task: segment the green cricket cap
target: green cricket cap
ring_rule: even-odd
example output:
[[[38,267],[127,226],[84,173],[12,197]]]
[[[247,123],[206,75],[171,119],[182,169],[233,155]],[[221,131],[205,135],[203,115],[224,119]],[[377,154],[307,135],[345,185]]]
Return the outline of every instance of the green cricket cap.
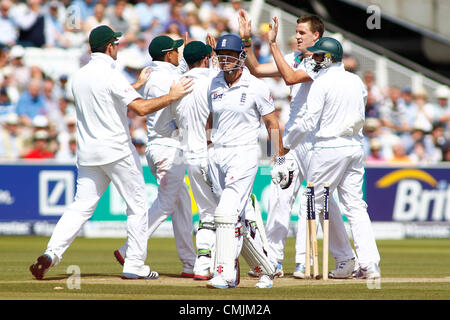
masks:
[[[150,55],[153,59],[158,58],[162,56],[168,52],[174,49],[176,49],[183,45],[184,41],[183,39],[175,40],[173,39],[168,36],[162,35],[163,36],[158,36],[153,39],[150,44],[148,50]]]
[[[122,32],[114,32],[110,27],[105,25],[102,25],[95,28],[90,32],[89,39],[89,43],[92,49],[93,48],[99,48],[107,44],[112,40],[116,38],[118,38],[122,36]]]
[[[191,64],[204,58],[205,57],[210,55],[212,51],[212,47],[200,41],[193,41],[188,43],[185,47],[183,52],[183,56],[185,60],[188,64]]]

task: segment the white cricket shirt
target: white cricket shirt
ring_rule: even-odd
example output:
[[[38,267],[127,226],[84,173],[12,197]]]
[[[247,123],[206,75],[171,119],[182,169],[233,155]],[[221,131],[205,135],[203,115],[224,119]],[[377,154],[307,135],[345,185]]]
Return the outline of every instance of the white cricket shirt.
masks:
[[[72,84],[72,92],[74,97],[77,117],[77,159],[79,165],[88,166],[104,165],[116,161],[129,155],[133,147],[128,129],[127,106],[134,100],[141,97],[116,67],[115,61],[108,55],[101,53],[93,53],[89,62],[74,74]]]
[[[284,140],[287,144],[285,147],[289,148],[291,132],[297,118],[298,117],[303,117],[306,112],[306,103],[309,92],[314,79],[317,77],[317,73],[309,72],[305,64],[310,58],[304,58],[300,52],[293,52],[285,56],[286,61],[294,71],[301,70],[305,71],[313,80],[308,82],[298,83],[290,86],[290,92],[291,98],[289,118],[285,126],[283,134]],[[312,148],[313,134],[312,132],[302,142],[308,150]]]
[[[193,90],[181,99],[171,104],[168,108],[175,119],[179,132],[179,136],[181,141],[181,145],[184,151],[184,155],[186,159],[190,159],[207,156],[207,145],[205,125],[209,115],[208,96],[208,92],[212,79],[217,75],[218,71],[210,68],[193,68],[183,75],[194,80]],[[156,127],[156,130],[163,135],[167,135],[171,132],[160,132],[160,128]]]
[[[250,74],[247,68],[243,68],[241,79],[231,87],[228,87],[222,71],[212,80],[208,95],[209,107],[213,117],[213,122],[211,136],[211,140],[215,146],[228,146],[257,145],[260,126],[260,118],[274,111],[273,99],[266,83]]]
[[[330,67],[320,71],[318,76],[312,84],[307,98],[306,107],[306,113],[302,116],[296,118],[290,130],[289,140],[283,137],[283,143],[286,148],[295,148],[302,140],[307,133],[317,129],[315,136],[316,140],[314,147],[332,147],[361,145],[362,133],[365,115],[365,100],[367,96],[367,92],[364,85],[359,76],[346,71],[342,63],[333,63]]]
[[[173,81],[178,81],[181,77],[180,69],[176,66],[168,62],[152,61],[151,65],[151,73],[145,85],[143,93],[145,99],[147,99],[159,97],[169,93]],[[155,127],[157,127],[161,130],[168,131],[174,131],[175,129],[174,119],[168,108],[164,108],[156,112],[147,115],[147,129],[148,143],[154,143],[168,146],[179,147],[180,143],[177,139],[166,137],[158,133]]]

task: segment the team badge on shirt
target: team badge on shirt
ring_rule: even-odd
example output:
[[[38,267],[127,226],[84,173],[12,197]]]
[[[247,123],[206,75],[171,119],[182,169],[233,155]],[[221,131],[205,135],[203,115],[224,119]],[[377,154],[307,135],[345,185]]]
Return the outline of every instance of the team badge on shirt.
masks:
[[[240,102],[241,106],[243,104],[245,104],[246,98],[247,97],[246,93],[242,93],[241,95]]]

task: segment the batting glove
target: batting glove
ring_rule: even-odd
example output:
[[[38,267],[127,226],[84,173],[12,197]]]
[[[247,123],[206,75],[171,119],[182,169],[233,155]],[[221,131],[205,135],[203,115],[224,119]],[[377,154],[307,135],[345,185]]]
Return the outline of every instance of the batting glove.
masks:
[[[287,158],[284,156],[280,157],[276,157],[275,160],[274,166],[271,172],[271,176],[273,184],[279,184],[282,189],[288,189],[291,184],[293,179],[295,167],[295,160],[292,158]]]

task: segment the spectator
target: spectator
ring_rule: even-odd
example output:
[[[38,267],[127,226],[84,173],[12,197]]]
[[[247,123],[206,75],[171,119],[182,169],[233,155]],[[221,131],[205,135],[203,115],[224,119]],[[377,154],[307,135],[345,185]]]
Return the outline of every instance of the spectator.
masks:
[[[135,10],[138,17],[139,21],[140,30],[142,31],[146,30],[154,25],[154,23],[157,23],[157,18],[154,14],[154,8],[153,4],[155,3],[155,0],[143,0],[138,2],[135,6]]]
[[[406,151],[403,145],[401,140],[398,140],[397,142],[393,144],[392,149],[393,157],[388,160],[389,164],[393,165],[404,166],[409,166],[414,164],[410,158],[406,153]]]
[[[366,121],[365,122],[363,128],[363,149],[366,156],[370,155],[370,143],[372,139],[377,138],[380,134],[381,127],[381,123],[378,118],[373,117],[369,117],[364,120]]]
[[[443,147],[443,160],[441,161],[450,161],[450,142],[447,142]]]
[[[406,117],[406,110],[403,105],[399,104],[399,100],[401,95],[400,89],[396,87],[389,88],[389,97],[384,101],[380,107],[380,119],[383,126],[391,130],[396,134],[400,134],[409,132],[410,128],[407,122]]]
[[[381,103],[382,102],[384,98],[382,90],[379,87],[376,83],[375,78],[375,74],[371,71],[365,71],[363,75],[363,81],[366,86],[367,90],[373,94],[376,100],[377,101]]]
[[[355,73],[357,72],[359,67],[359,63],[357,59],[352,55],[348,54],[344,54],[342,60],[342,62],[344,65],[345,70],[349,72]]]
[[[266,62],[272,59],[271,54],[268,38],[268,36],[270,28],[268,23],[261,23],[259,27],[259,31],[260,49],[260,54]]]
[[[0,124],[4,123],[7,118],[10,114],[15,113],[15,106],[11,101],[8,94],[7,90],[5,86],[1,86],[0,89]]]
[[[138,77],[140,72],[145,66],[145,61],[141,54],[138,52],[129,48],[127,48],[118,53],[118,57],[117,60],[123,67],[122,73],[124,74],[126,78],[130,83],[134,83]]]
[[[24,151],[24,138],[21,131],[18,115],[14,113],[10,113],[6,118],[4,123],[2,127],[0,127],[0,160],[14,160],[19,159],[22,155]]]
[[[207,34],[207,30],[200,24],[200,21],[198,15],[195,11],[191,11],[186,13],[185,25],[187,28],[189,35],[192,40],[196,40],[205,42]]]
[[[28,5],[20,8],[19,10],[15,10],[12,17],[15,23],[19,28],[18,44],[20,44],[25,47],[43,47],[46,42],[45,35],[45,23],[44,12],[41,6],[43,0],[27,0]]]
[[[386,161],[382,154],[382,146],[380,142],[377,138],[373,138],[371,139],[370,140],[370,151],[365,160],[367,164],[384,164]]]
[[[165,32],[170,36],[175,39],[183,38],[187,30],[185,24],[185,20],[182,3],[175,2],[170,10],[170,16],[164,27]]]
[[[29,84],[28,90],[22,93],[17,104],[17,113],[21,119],[22,123],[26,125],[31,125],[32,119],[38,115],[45,115],[47,112],[45,105],[45,101],[43,96],[41,92],[41,81],[38,79],[32,79]]]
[[[402,142],[407,154],[409,154],[414,151],[413,150],[414,147],[416,143],[424,140],[426,135],[426,133],[422,127],[413,127],[410,133],[411,134],[404,135],[402,138]]]
[[[87,37],[90,34],[91,30],[98,26],[103,25],[110,25],[110,21],[109,20],[105,15],[105,9],[106,9],[104,4],[99,2],[95,4],[93,13],[94,14],[87,17],[83,25],[83,30]]]
[[[13,4],[12,0],[1,0],[0,3],[0,44],[6,45],[11,47],[15,45],[17,40],[17,30],[15,24],[13,20],[9,15],[9,11]]]
[[[27,153],[24,157],[26,159],[39,159],[54,158],[54,154],[49,149],[49,137],[50,139],[48,132],[44,130],[39,130],[34,133],[33,138],[33,146],[32,150]]]
[[[401,97],[399,100],[399,102],[406,111],[406,118],[409,126],[412,127],[414,126],[415,116],[416,118],[417,107],[415,103],[413,94],[411,88],[407,87],[406,87],[402,89],[401,93]]]
[[[415,118],[414,123],[414,127],[418,128],[422,128],[423,131],[428,132],[432,131],[433,124],[433,120],[434,108],[428,101],[428,95],[425,89],[421,88],[414,92],[414,99],[416,107]]]
[[[48,12],[45,16],[45,29],[44,27],[45,35],[45,47],[56,47],[67,48],[71,46],[71,44],[65,36],[65,31],[63,22],[60,21],[58,13],[59,7],[59,3],[56,1],[51,1],[48,6]]]
[[[368,90],[368,95],[366,107],[366,117],[379,117],[379,105],[383,102],[384,98],[383,94],[379,87],[375,83],[375,77],[374,73],[370,71],[366,71],[363,75],[363,81],[366,86],[367,92]]]
[[[74,115],[75,113],[75,108],[73,104],[72,105],[71,100],[64,96],[60,96],[58,100],[58,108],[54,110],[50,113],[48,115],[49,118],[52,123],[56,124],[56,128],[58,132],[68,131],[67,130],[66,119],[64,118],[68,115]]]
[[[69,144],[71,136],[77,135],[76,134],[76,116],[71,114],[72,115],[65,115],[63,119],[63,120],[65,124],[65,129],[60,131],[57,131],[55,136],[56,140],[57,141],[59,146],[58,150],[62,152],[60,153],[66,154],[68,153],[70,148]]]
[[[136,40],[134,43],[130,44],[129,48],[126,49],[134,52],[138,57],[139,55],[139,59],[144,61],[144,66],[149,66],[152,60],[148,52],[148,45],[151,41],[148,40],[144,33],[139,33],[137,36]]]
[[[58,109],[58,98],[54,89],[54,81],[50,78],[45,78],[43,82],[43,88],[42,92],[44,100],[44,102],[46,110],[46,114],[51,114],[54,110]]]
[[[264,53],[263,47],[263,43],[259,37],[255,37],[253,41],[253,51],[255,56],[258,61],[259,64],[264,64],[270,62],[271,58],[271,56],[267,54]]]
[[[183,11],[187,14],[192,12],[193,13],[198,14],[201,9],[203,5],[203,0],[189,0],[187,1],[186,1],[183,7]]]
[[[72,135],[69,137],[68,144],[68,148],[64,149],[60,149],[56,152],[55,157],[56,160],[61,161],[75,163],[76,161],[76,152],[77,146],[76,139],[76,135]]]
[[[443,151],[444,147],[447,142],[445,135],[444,125],[440,123],[436,123],[433,127],[431,133],[424,138],[425,146],[432,159],[437,162],[443,160]]]
[[[224,17],[226,20],[228,30],[232,33],[239,34],[239,24],[238,19],[240,10],[243,9],[241,0],[231,0],[231,5],[227,5],[225,8],[224,13]]]
[[[110,25],[112,29],[117,30],[123,33],[123,37],[120,39],[120,43],[126,46],[131,42],[135,42],[136,32],[137,31],[132,24],[132,21],[128,19],[125,14],[125,10],[127,9],[127,1],[123,0],[117,0],[113,7],[113,12],[107,16],[109,21],[110,21]]]
[[[211,28],[215,28],[215,27],[219,21],[225,21],[224,17],[225,7],[221,0],[211,0],[209,1],[204,1],[198,13],[199,14],[199,18],[202,23],[207,29]]]
[[[25,66],[23,59],[25,54],[25,50],[21,45],[17,45],[12,47],[10,53],[9,52],[10,65],[12,69],[10,73],[11,77],[11,82],[9,83],[13,86],[16,86],[18,91],[21,92],[25,90],[29,83],[31,78],[31,71],[29,67]]]
[[[61,97],[66,97],[70,95],[70,90],[68,90],[68,84],[67,86],[68,80],[68,76],[65,74],[61,74],[58,78],[58,80],[54,82],[54,88],[53,93],[54,91],[54,96],[58,99]]]
[[[80,17],[82,22],[86,22],[86,20],[90,17],[94,15],[96,1],[92,0],[75,0],[70,4],[77,7],[79,11]]]
[[[434,119],[434,123],[441,123],[446,124],[447,130],[450,130],[450,107],[448,101],[450,95],[450,91],[447,86],[442,85],[438,87],[435,91],[435,96],[438,102],[434,106],[434,113],[435,115]]]
[[[418,141],[414,144],[413,149],[409,156],[409,157],[414,164],[419,165],[426,165],[436,163],[432,158],[426,151],[424,144],[422,140]]]

